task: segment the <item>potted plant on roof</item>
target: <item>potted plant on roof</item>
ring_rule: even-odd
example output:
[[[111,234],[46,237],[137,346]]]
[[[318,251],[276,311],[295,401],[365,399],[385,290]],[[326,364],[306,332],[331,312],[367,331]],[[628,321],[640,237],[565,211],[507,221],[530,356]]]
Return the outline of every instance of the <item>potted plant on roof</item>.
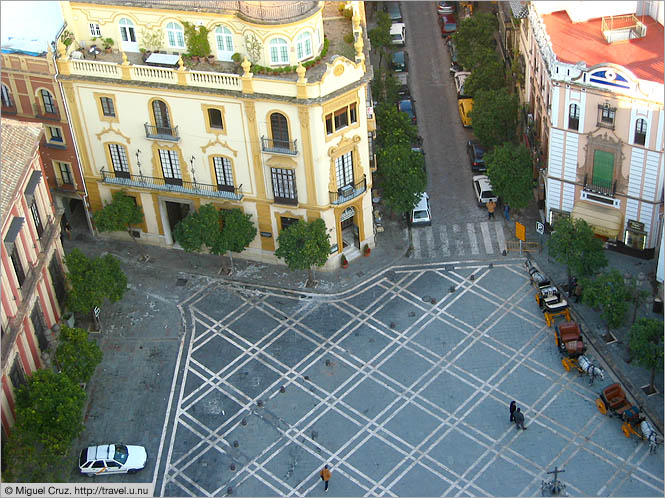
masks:
[[[114,41],[112,38],[108,37],[106,38],[102,38],[101,40],[103,44],[105,52],[107,53],[111,53],[113,45],[114,45]]]
[[[197,26],[187,21],[183,21],[183,24],[185,32],[185,40],[187,44],[188,52],[192,57],[195,62],[199,61],[204,62],[211,53],[211,49],[208,39],[209,29],[202,25]]]
[[[371,250],[368,244],[367,243],[364,247],[363,253],[365,257],[369,256],[371,252]]]
[[[345,255],[343,253],[341,259],[341,264],[342,268],[348,268],[349,264],[347,259]]]
[[[140,35],[141,44],[140,51],[143,55],[144,62],[153,52],[159,52],[163,46],[163,33],[161,29],[152,30],[142,29]]]

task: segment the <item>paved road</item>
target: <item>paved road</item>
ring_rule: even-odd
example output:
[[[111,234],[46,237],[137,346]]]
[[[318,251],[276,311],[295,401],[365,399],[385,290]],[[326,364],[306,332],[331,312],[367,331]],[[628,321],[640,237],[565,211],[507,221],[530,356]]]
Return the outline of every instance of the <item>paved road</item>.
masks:
[[[564,371],[551,334],[536,304],[521,260],[503,259],[491,267],[484,261],[395,267],[343,294],[323,296],[231,283],[210,283],[179,305],[187,326],[169,402],[171,408],[160,439],[165,442],[158,456],[156,493],[168,496],[212,496],[225,494],[230,486],[236,496],[297,495],[319,496],[323,490],[317,473],[324,463],[332,465],[331,493],[336,496],[478,496],[534,496],[546,471],[558,464],[567,470],[563,477],[572,495],[663,496],[663,451],[651,456],[643,442],[622,436],[619,421],[601,415],[593,404],[599,385],[589,386],[586,379]],[[518,431],[508,422],[508,402],[515,398],[526,414],[528,431]]]

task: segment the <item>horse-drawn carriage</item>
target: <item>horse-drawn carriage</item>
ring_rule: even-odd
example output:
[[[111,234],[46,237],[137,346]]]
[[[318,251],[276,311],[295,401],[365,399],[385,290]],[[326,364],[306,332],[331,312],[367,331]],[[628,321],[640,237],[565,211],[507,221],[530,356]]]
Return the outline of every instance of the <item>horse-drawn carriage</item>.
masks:
[[[569,371],[573,368],[577,369],[580,375],[586,373],[590,378],[590,385],[594,381],[597,376],[604,380],[604,372],[601,368],[593,364],[589,358],[585,355],[586,347],[583,341],[580,325],[575,322],[565,322],[555,327],[555,342],[562,357],[561,361],[565,370]]]
[[[527,259],[525,265],[530,276],[531,283],[537,290],[535,298],[546,320],[547,325],[551,327],[553,325],[555,316],[564,316],[568,322],[571,319],[567,301],[557,287],[551,283],[550,279],[542,272],[541,272],[531,260]]]
[[[610,412],[609,415],[619,417],[622,421],[622,431],[627,438],[633,434],[649,443],[649,449],[650,453],[654,453],[659,443],[661,442],[656,431],[651,424],[641,413],[639,408],[628,401],[625,393],[619,383],[615,383],[608,386],[601,392],[596,400],[596,405],[599,411],[603,414]]]

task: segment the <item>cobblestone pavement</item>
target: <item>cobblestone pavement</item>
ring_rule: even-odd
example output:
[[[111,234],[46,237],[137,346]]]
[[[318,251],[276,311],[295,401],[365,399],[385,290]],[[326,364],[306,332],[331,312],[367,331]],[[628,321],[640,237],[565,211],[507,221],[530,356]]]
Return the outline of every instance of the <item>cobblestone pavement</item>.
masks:
[[[169,413],[158,461],[156,494],[210,496],[232,493],[239,496],[294,495],[320,495],[323,489],[317,473],[326,462],[332,467],[331,494],[338,496],[386,495],[423,496],[531,496],[537,494],[546,471],[557,465],[566,469],[562,477],[572,495],[663,496],[663,451],[650,455],[644,442],[623,437],[619,421],[600,414],[593,403],[602,385],[589,386],[587,378],[563,371],[553,338],[537,306],[521,259],[504,259],[490,267],[486,261],[394,267],[342,294],[322,295],[229,282],[212,282],[181,303],[187,330],[176,368]],[[514,398],[526,415],[528,431],[517,431],[508,420],[508,403]]]

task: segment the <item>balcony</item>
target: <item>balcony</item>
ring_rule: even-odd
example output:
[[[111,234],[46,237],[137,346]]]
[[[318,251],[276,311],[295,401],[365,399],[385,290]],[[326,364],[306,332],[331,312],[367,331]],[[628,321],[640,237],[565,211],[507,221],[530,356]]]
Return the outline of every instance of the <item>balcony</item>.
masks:
[[[585,175],[582,195],[583,199],[599,202],[604,204],[615,205],[617,204],[616,195],[616,191],[617,181],[609,182],[606,184],[596,184],[589,182],[588,175]]]
[[[278,140],[267,138],[263,136],[261,138],[262,147],[262,151],[266,152],[283,154],[292,155],[297,155],[297,140],[290,141],[284,140]]]
[[[342,204],[353,199],[357,197],[366,191],[366,177],[367,176],[363,175],[363,179],[359,182],[353,185],[347,185],[339,189],[335,192],[329,192],[330,198],[330,203],[334,205]]]
[[[55,184],[55,189],[68,192],[76,192],[76,186],[72,183],[67,183],[65,182],[61,179],[56,177],[54,182]]]
[[[145,126],[146,138],[158,140],[164,140],[178,142],[180,139],[178,132],[178,127],[155,126],[145,123],[144,126]]]
[[[146,176],[112,172],[106,171],[102,168],[101,172],[103,183],[119,185],[130,187],[136,187],[171,192],[176,192],[214,198],[218,198],[237,201],[242,200],[243,196],[241,192],[242,185],[235,187],[212,185],[203,183],[152,177]]]

